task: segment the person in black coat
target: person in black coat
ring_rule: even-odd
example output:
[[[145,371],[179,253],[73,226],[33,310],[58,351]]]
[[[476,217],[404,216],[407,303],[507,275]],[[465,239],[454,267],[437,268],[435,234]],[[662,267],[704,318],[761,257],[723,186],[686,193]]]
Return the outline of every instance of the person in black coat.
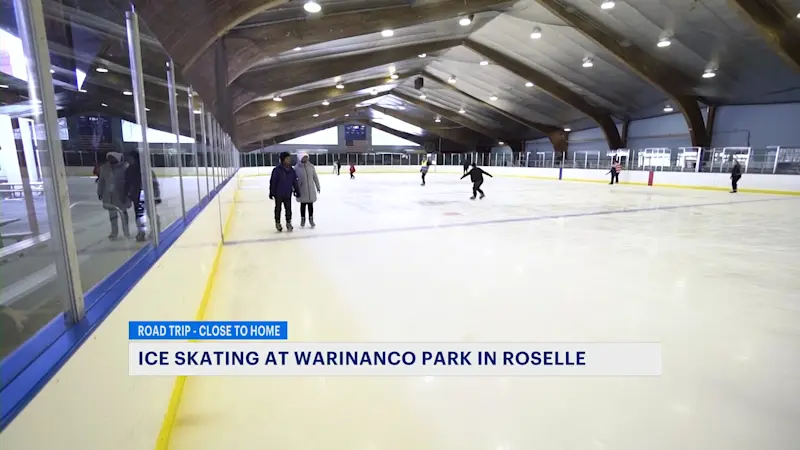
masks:
[[[142,191],[143,183],[139,151],[131,151],[126,154],[126,158],[128,165],[125,170],[124,177],[124,189],[128,198],[132,203],[134,210],[137,233],[136,240],[140,242],[146,240],[145,205],[142,196]],[[154,204],[158,205],[162,203],[160,190],[160,186],[154,171],[151,171],[152,187],[152,193],[154,200]],[[160,228],[160,216],[156,213],[156,226]]]
[[[280,153],[280,163],[273,170],[271,175],[269,193],[269,198],[275,200],[274,216],[275,220],[275,225],[278,232],[283,231],[280,221],[281,209],[285,208],[286,227],[289,232],[293,231],[292,218],[292,206],[291,197],[299,195],[299,181],[295,170],[291,164],[291,155],[287,152]]]
[[[468,172],[461,176],[461,180],[462,179],[469,175],[473,184],[473,194],[470,200],[475,200],[478,193],[480,193],[480,199],[484,199],[485,194],[480,188],[484,181],[483,176],[484,174],[490,177],[494,177],[487,172],[477,167],[475,163],[472,163],[471,168]]]
[[[466,159],[463,164],[463,174],[467,175],[469,168],[469,163]]]
[[[741,165],[739,164],[738,160],[734,159],[733,161],[733,165],[731,169],[731,175],[730,179],[731,179],[732,188],[731,193],[738,193],[738,182],[742,175]]]

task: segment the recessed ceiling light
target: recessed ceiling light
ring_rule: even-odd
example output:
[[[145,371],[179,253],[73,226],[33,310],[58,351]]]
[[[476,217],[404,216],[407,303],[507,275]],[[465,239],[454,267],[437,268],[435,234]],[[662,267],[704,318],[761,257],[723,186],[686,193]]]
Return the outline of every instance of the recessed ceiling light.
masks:
[[[447,81],[448,81],[449,84],[455,84],[457,80],[456,79],[454,76],[450,76]]]
[[[127,96],[131,96],[134,94],[130,91],[126,90],[122,92],[123,95]]]
[[[422,53],[417,56],[420,58],[424,58],[428,55],[426,53]]]
[[[710,78],[714,78],[716,75],[715,71],[711,69],[707,69],[703,74],[702,77],[705,78],[709,79]]]
[[[303,50],[302,49],[302,47],[298,47],[300,46],[296,47],[292,50],[297,51]]]
[[[530,82],[526,82],[525,85],[527,87],[533,87],[534,85],[534,83]]]
[[[346,87],[343,84],[339,83],[336,86],[337,89],[343,89]]]
[[[325,101],[322,101],[322,105],[324,106],[328,106],[330,104],[327,100],[323,100]]]
[[[495,95],[491,95],[490,98],[491,101],[495,101],[499,98]]]
[[[464,26],[468,26],[471,24],[474,17],[474,15],[469,15],[469,16],[461,18],[459,21],[459,25]]]
[[[52,74],[56,73],[54,72],[56,71],[52,69],[51,68],[49,72]]]
[[[107,107],[108,105],[104,103],[101,103],[102,108],[103,107]]]
[[[97,72],[102,73],[107,73],[108,71],[108,69],[103,67],[97,67],[96,70]]]
[[[396,80],[400,77],[396,74],[393,74],[389,77],[393,80]]]
[[[658,41],[657,46],[661,48],[667,47],[671,45],[671,43],[670,39],[666,38],[663,38]]]
[[[150,111],[150,108],[145,108],[145,111],[148,112]]]
[[[319,117],[319,115],[320,114],[317,113],[313,114],[313,117]]]
[[[504,145],[506,144],[502,141],[500,141],[499,140],[498,145]]]
[[[322,8],[321,7],[316,1],[309,1],[304,4],[304,8],[306,12],[312,13],[316,13],[320,12]]]
[[[0,84],[0,89],[8,89],[9,87],[9,85],[4,84]]]
[[[671,105],[666,105],[663,109],[663,111],[669,113],[674,111],[673,107],[669,106]]]
[[[532,32],[530,36],[531,39],[539,39],[542,37],[542,33],[540,28],[539,27],[535,27]]]
[[[582,65],[584,68],[588,68],[593,67],[593,60],[590,58],[585,58]]]
[[[614,8],[615,6],[615,2],[613,1],[606,0],[600,5],[601,9],[605,10],[609,10]]]
[[[567,127],[563,129],[565,132],[570,132],[571,130],[572,129]]]
[[[194,110],[194,114],[197,115],[201,114],[201,110]]]
[[[489,61],[485,60],[481,60],[479,64],[482,66],[486,66],[489,65]]]
[[[273,99],[273,101],[280,102],[282,101],[282,97],[280,96],[274,96]]]
[[[349,117],[349,113],[344,115],[345,117]]]
[[[394,35],[394,31],[390,29],[386,29],[381,32],[381,33],[383,37],[391,37]]]
[[[272,113],[269,113],[269,117],[276,117],[277,115],[278,114],[274,112],[270,112]]]
[[[458,112],[461,114],[464,114],[465,112],[466,111],[462,108],[461,110],[460,108]]]
[[[438,117],[437,116],[434,120],[435,122],[440,123],[441,121],[442,120]]]
[[[428,97],[424,94],[422,94],[418,97],[421,99],[425,99]]]

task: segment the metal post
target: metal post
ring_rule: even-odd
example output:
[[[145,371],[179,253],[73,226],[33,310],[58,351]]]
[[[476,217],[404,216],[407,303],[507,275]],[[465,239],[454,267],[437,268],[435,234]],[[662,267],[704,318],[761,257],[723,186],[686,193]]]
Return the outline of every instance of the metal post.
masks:
[[[192,140],[191,149],[192,147],[192,157],[194,162],[196,183],[197,189],[198,205],[201,199],[200,188],[197,143],[197,136],[194,106],[193,101],[193,97],[194,93],[192,88],[188,87],[188,100],[187,102],[190,128],[190,132]]]
[[[175,148],[178,158],[178,171],[180,190],[180,196],[182,215],[185,221],[186,211],[183,182],[183,173],[182,168],[183,166],[182,153],[180,141],[180,134],[177,102],[176,97],[175,80],[174,67],[174,63],[171,59],[167,64],[167,75],[170,115],[171,127],[172,131],[175,136]]]
[[[65,309],[65,317],[68,323],[75,323],[84,317],[85,312],[74,233],[69,208],[69,198],[66,173],[61,145],[52,76],[50,72],[50,64],[42,4],[40,0],[14,0],[14,7],[19,35],[22,42],[31,79],[28,80],[29,101],[34,110],[41,113],[36,117],[36,122],[44,125],[44,139],[39,148],[47,151],[48,156],[45,160],[43,183],[50,225],[51,241],[54,245],[55,253],[56,275],[64,277],[67,289]],[[41,110],[37,111],[40,104]]]
[[[779,156],[781,148],[780,146],[777,146],[776,151],[776,153],[773,166],[773,172],[771,173],[776,174],[777,172],[777,168],[779,160]]]
[[[206,152],[207,162],[206,160],[208,180],[211,180],[212,189],[216,188],[215,178],[214,157],[215,134],[214,121],[213,117],[211,113],[207,113],[208,144]],[[210,170],[210,174],[209,176],[208,170]]]
[[[201,105],[200,110],[201,139],[202,143],[202,149],[204,156],[204,169],[206,185],[206,195],[210,194],[208,175],[208,145],[207,140],[208,138],[206,122],[206,117],[204,105]],[[198,175],[199,178],[199,172]]]
[[[142,69],[141,52],[141,45],[139,36],[138,17],[137,13],[132,10],[126,12],[126,20],[129,56],[134,97],[134,103],[137,122],[141,130],[142,137],[140,143],[140,160],[142,176],[143,190],[145,194],[146,211],[153,246],[159,246],[159,233],[155,200],[153,194],[153,181],[149,146],[147,142],[146,131],[148,129],[145,102],[145,94]]]

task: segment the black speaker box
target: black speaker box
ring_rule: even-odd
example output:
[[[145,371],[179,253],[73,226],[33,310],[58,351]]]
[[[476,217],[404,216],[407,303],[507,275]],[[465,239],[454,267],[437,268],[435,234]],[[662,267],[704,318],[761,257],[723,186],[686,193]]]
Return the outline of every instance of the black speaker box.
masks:
[[[424,79],[421,77],[419,77],[414,80],[414,85],[416,90],[422,89],[424,84]]]

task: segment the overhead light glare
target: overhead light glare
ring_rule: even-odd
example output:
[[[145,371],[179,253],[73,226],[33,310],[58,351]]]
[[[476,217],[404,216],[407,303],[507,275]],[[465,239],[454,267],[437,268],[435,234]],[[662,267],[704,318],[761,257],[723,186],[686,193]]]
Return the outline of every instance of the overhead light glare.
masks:
[[[670,113],[674,111],[673,107],[669,106],[671,105],[666,105],[663,109],[664,112]]]
[[[418,97],[421,99],[425,99],[428,97],[424,94],[422,94]]]
[[[426,53],[422,53],[417,56],[420,58],[424,58],[428,55]]]
[[[0,89],[8,89],[9,87],[9,85],[4,84],[0,84]]]
[[[56,70],[50,69],[50,73],[53,74],[56,72],[54,71]]]
[[[491,95],[490,98],[491,101],[495,101],[499,98],[495,95]]]
[[[322,105],[325,106],[331,105],[330,104],[327,100],[323,100],[325,101],[322,101]]]
[[[563,129],[565,132],[570,132],[571,130],[572,129],[567,127]]]
[[[339,83],[336,86],[337,89],[343,89],[346,87],[343,84]]]
[[[276,117],[277,115],[278,114],[274,112],[270,112],[272,113],[269,113],[269,117]]]
[[[703,74],[702,77],[707,79],[714,78],[716,75],[715,71],[711,69],[707,69]]]
[[[527,87],[532,87],[535,85],[531,82],[526,82],[525,85]]]
[[[103,107],[107,107],[108,105],[105,103],[101,103],[102,108]]]
[[[150,111],[150,108],[145,108],[145,111],[148,112]]]
[[[102,73],[107,73],[108,71],[108,69],[103,67],[97,67],[96,70],[97,72]]]
[[[296,47],[292,50],[297,51],[303,50],[302,49],[302,47],[298,47],[300,46]]]
[[[344,115],[345,117],[349,117],[350,116],[349,113]]]
[[[88,92],[84,89],[79,89],[78,92],[82,93],[86,93]]]
[[[457,80],[456,79],[454,76],[450,76],[447,81],[448,81],[449,84],[455,84]]]
[[[590,58],[584,58],[582,66],[585,68],[589,68],[593,67],[593,60]]]
[[[535,27],[532,32],[530,36],[530,38],[536,40],[541,38],[542,37],[542,33],[540,28],[539,27]]]
[[[440,123],[441,121],[442,120],[438,117],[437,117],[433,120],[437,123]]]
[[[273,99],[273,101],[277,102],[281,102],[282,101],[282,97],[280,96],[274,96]]]
[[[606,0],[600,5],[601,9],[605,10],[609,10],[614,8],[615,6],[615,2]]]
[[[317,113],[313,114],[313,117],[319,117],[319,115],[320,114]]]
[[[134,94],[130,91],[126,90],[122,92],[123,95],[127,96],[131,96]]]
[[[393,80],[396,80],[400,77],[396,74],[393,74],[389,77]]]
[[[666,38],[661,38],[657,44],[657,47],[663,48],[667,47],[671,45],[671,43],[670,39]]]
[[[469,26],[472,22],[474,18],[474,15],[470,15],[466,17],[462,17],[459,21],[459,25],[464,26]]]
[[[321,7],[316,1],[308,1],[303,6],[305,10],[306,11],[310,13],[316,13],[320,12],[322,8]]]
[[[461,110],[460,108],[458,112],[461,114],[465,114],[465,110],[462,108]]]
[[[800,13],[799,11],[796,17],[799,19],[800,19]]]
[[[489,65],[489,61],[487,60],[483,60],[478,63],[482,66],[486,66]]]
[[[194,110],[194,114],[197,115],[201,114],[201,110]]]
[[[502,141],[500,141],[499,140],[498,145],[504,145],[506,144]]]
[[[390,29],[386,29],[381,32],[381,33],[383,37],[391,37],[394,35],[394,31]]]

